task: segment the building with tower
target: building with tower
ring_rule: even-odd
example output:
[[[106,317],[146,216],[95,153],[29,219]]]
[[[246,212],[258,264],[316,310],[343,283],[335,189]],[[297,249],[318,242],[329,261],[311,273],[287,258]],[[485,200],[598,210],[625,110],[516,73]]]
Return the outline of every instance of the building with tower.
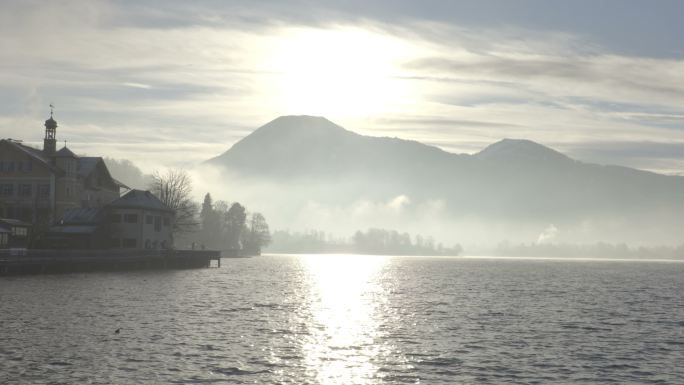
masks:
[[[56,133],[58,126],[51,111],[50,118],[45,121],[45,133],[42,149],[35,148],[15,139],[0,139],[0,218],[14,219],[30,223],[36,228],[45,228],[58,223],[68,209],[99,208],[119,198],[122,189],[128,188],[112,177],[107,168],[102,157],[88,157],[78,156],[65,145],[58,151]]]

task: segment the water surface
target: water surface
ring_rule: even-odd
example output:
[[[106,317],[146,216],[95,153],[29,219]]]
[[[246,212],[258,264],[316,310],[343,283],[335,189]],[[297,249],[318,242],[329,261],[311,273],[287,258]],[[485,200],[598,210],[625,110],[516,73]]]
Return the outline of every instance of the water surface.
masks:
[[[684,263],[629,261],[585,261],[354,256],[267,256],[248,259],[224,259],[221,269],[73,274],[0,278],[0,383],[5,384],[254,383],[292,384],[495,383],[684,383]]]

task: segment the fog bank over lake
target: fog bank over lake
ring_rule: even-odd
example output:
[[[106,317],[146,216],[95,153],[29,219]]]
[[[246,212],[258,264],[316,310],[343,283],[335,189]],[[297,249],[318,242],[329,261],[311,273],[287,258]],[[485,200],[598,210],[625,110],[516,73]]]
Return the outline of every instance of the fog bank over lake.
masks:
[[[454,154],[416,142],[396,138],[363,136],[347,130],[321,117],[288,116],[278,118],[253,132],[226,151],[195,169],[200,191],[222,189],[232,199],[246,202],[267,214],[273,229],[320,230],[339,236],[370,228],[384,228],[431,236],[447,244],[460,243],[467,247],[494,247],[501,242],[590,244],[598,242],[627,243],[634,246],[663,244],[678,245],[681,241],[679,229],[684,225],[684,178],[647,172],[624,167],[587,163],[570,158],[548,147],[524,139],[503,139],[474,154]]]

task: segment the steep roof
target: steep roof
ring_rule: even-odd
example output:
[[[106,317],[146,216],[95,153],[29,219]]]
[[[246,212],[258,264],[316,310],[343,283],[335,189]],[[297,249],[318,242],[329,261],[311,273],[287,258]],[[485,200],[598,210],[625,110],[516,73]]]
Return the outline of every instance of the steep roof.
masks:
[[[117,178],[112,178],[115,184],[121,188],[122,188],[130,190],[130,187],[122,182],[116,179]]]
[[[54,156],[61,157],[69,157],[78,158],[76,154],[74,153],[69,149],[65,146],[54,154],[56,155]]]
[[[80,178],[85,178],[89,176],[97,167],[97,165],[101,162],[108,175],[117,186],[126,189],[130,189],[127,185],[112,177],[102,157],[79,157],[78,160],[77,173]]]
[[[100,218],[101,210],[100,208],[77,208],[75,209],[69,209],[65,210],[63,218],[61,222],[64,224],[89,224],[98,223]]]
[[[29,227],[32,225],[31,224],[20,220],[7,218],[0,218],[0,223],[3,223],[7,225],[14,226]]]
[[[62,174],[64,172],[52,165],[48,157],[46,157],[42,150],[37,149],[23,144],[23,143],[14,140],[4,139],[0,139],[0,142],[5,143],[22,152],[23,152],[39,162],[43,164],[49,168],[54,172]]]
[[[141,209],[165,211],[173,213],[175,211],[159,200],[155,195],[148,191],[139,190],[133,189],[118,199],[108,204],[107,207],[118,208],[124,208]]]

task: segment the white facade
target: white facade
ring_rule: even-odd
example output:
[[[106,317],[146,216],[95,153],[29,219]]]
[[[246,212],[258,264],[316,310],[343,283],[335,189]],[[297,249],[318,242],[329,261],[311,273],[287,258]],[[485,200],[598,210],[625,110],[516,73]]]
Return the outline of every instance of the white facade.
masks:
[[[158,210],[129,208],[111,208],[109,214],[109,219],[111,231],[111,247],[116,248],[153,249],[167,249],[172,248],[173,244],[172,228],[173,224],[173,216],[170,212]]]

